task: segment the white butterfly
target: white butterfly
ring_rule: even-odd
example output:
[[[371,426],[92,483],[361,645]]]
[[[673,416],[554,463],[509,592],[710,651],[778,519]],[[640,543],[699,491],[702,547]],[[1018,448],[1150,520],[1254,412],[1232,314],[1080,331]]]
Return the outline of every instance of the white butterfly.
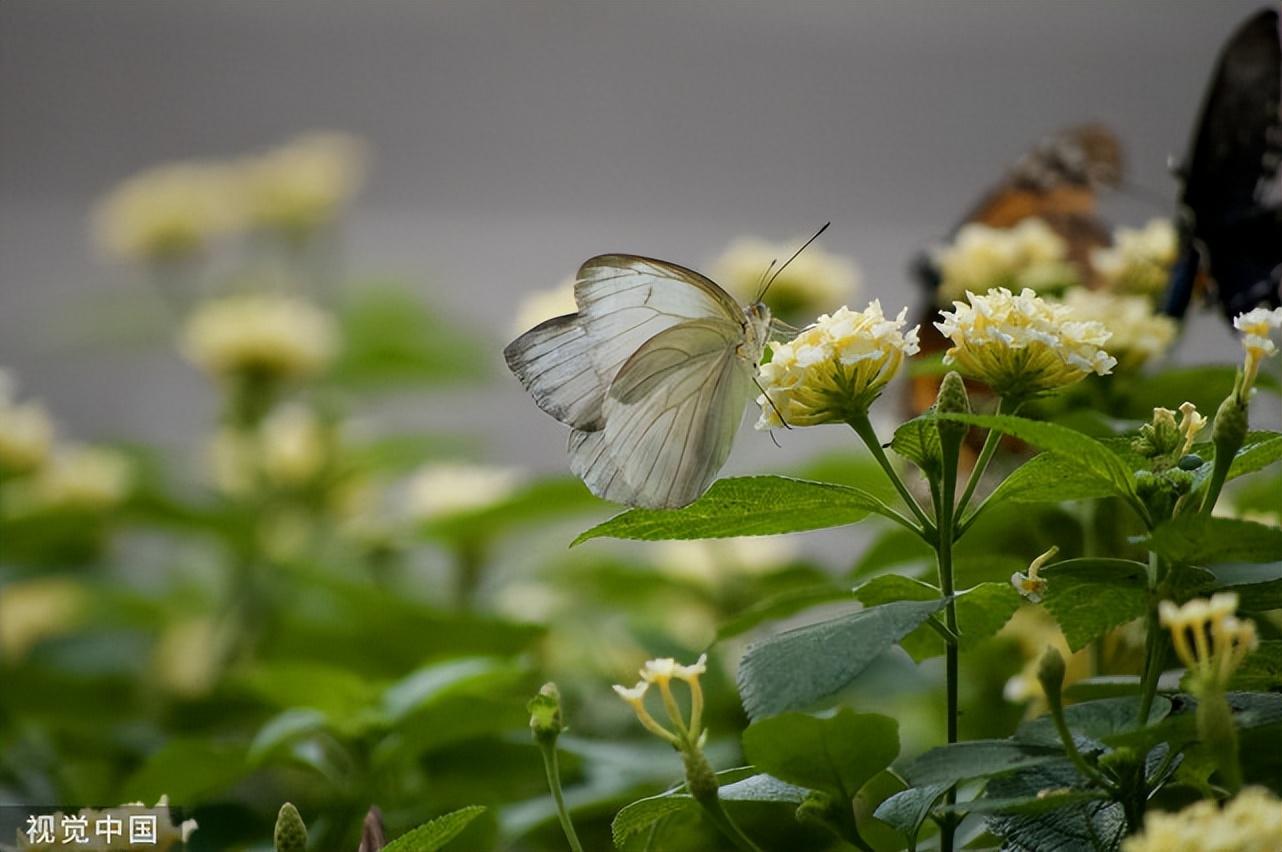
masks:
[[[629,255],[602,255],[584,262],[578,273],[574,295],[579,312],[548,320],[517,338],[503,351],[508,365],[542,409],[572,428],[569,444],[571,470],[600,498],[633,506],[669,508],[690,504],[708,488],[728,456],[751,392],[770,326],[770,312],[760,301],[746,308],[704,275],[671,263]]]

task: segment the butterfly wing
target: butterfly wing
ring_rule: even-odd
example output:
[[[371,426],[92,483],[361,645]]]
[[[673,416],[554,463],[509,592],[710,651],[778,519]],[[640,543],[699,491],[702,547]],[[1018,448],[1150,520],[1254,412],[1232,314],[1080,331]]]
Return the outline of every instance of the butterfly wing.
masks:
[[[610,501],[651,508],[670,508],[688,505],[707,489],[728,456],[752,388],[752,364],[738,353],[745,338],[741,324],[720,318],[682,322],[648,339],[620,368],[603,403],[604,429],[594,431],[576,430],[570,438],[571,466],[594,494]]]

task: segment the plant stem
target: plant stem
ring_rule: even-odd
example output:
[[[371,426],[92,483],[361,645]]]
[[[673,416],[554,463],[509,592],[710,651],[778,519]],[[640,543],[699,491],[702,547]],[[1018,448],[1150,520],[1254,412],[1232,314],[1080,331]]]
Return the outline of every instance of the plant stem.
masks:
[[[1142,728],[1147,722],[1157,688],[1160,672],[1163,664],[1164,646],[1161,641],[1161,630],[1156,607],[1155,593],[1159,580],[1160,560],[1157,554],[1150,552],[1148,573],[1149,601],[1146,616],[1146,644],[1144,669],[1141,684],[1141,698],[1137,722],[1137,726]]]
[[[762,852],[759,846],[746,836],[725,810],[718,795],[696,797],[696,799],[720,831],[742,852]]]
[[[926,535],[933,535],[935,526],[923,511],[918,501],[907,488],[886,455],[868,417],[864,414],[847,421],[868,448],[870,452],[886,474],[906,505],[917,519]]]
[[[1002,434],[996,430],[989,430],[975,464],[972,469],[962,496],[955,509],[955,515],[960,516],[967,507],[995,452],[1000,442]],[[993,415],[1001,415],[1006,401],[1000,397]],[[1014,414],[1019,407],[1016,403],[1009,413]]]
[[[949,632],[958,637],[958,628],[954,595],[954,583],[952,553],[955,538],[954,521],[956,516],[954,509],[959,449],[959,444],[954,444],[951,450],[944,449],[941,486],[937,503],[938,515],[937,561],[941,594],[945,597],[945,624]],[[954,641],[945,644],[946,703],[947,707],[947,743],[952,744],[958,742],[958,697],[959,653],[958,643]],[[950,814],[941,824],[941,852],[953,852],[957,819]],[[955,785],[946,792],[945,801],[947,805],[955,805],[957,792]]]
[[[549,787],[551,791],[562,828],[572,852],[583,852],[583,848],[578,838],[568,811],[565,804],[559,773],[559,764],[555,741],[547,743],[540,742],[539,746],[543,759]]]

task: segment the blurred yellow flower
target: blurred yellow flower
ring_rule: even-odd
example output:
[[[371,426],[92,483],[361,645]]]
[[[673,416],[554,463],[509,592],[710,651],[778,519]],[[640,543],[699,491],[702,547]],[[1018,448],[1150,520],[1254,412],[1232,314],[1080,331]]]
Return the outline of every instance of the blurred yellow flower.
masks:
[[[1213,801],[1202,799],[1174,813],[1150,810],[1146,813],[1142,832],[1126,839],[1122,845],[1123,852],[1276,852],[1282,848],[1282,802],[1270,791],[1261,787],[1247,787],[1222,807]]]
[[[517,469],[453,462],[426,464],[407,481],[404,498],[406,514],[413,520],[426,521],[483,508],[502,501],[513,494],[524,479],[522,472]]]
[[[513,325],[514,332],[522,333],[550,319],[577,312],[577,306],[574,293],[575,282],[573,278],[568,278],[552,288],[534,292],[524,298],[517,307]]]
[[[1003,694],[1006,700],[1013,703],[1030,702],[1029,715],[1035,715],[1043,705],[1045,697],[1038,675],[1038,668],[1042,657],[1048,646],[1057,649],[1066,662],[1065,688],[1091,674],[1091,663],[1088,652],[1073,653],[1056,622],[1041,608],[1021,607],[1003,628],[999,635],[1014,641],[1024,663],[1022,669],[1005,683]]]
[[[1240,620],[1235,617],[1239,599],[1236,593],[1227,592],[1213,594],[1210,599],[1195,598],[1179,606],[1170,601],[1161,601],[1158,606],[1161,625],[1169,629],[1177,656],[1188,669],[1199,689],[1212,689],[1223,692],[1233,673],[1249,653],[1257,647],[1258,641],[1254,623],[1249,620]]]
[[[656,567],[669,576],[689,580],[711,587],[724,583],[731,583],[745,576],[761,573],[787,564],[796,555],[792,539],[786,536],[755,536],[718,539],[660,541],[647,550],[652,553]]]
[[[212,239],[236,229],[242,222],[238,193],[239,182],[232,168],[220,164],[191,162],[166,165],[142,172],[122,182],[98,203],[93,213],[93,228],[98,244],[110,254],[125,260],[142,261],[181,259],[203,250]]]
[[[790,342],[770,345],[770,361],[760,366],[759,381],[764,393],[757,398],[762,411],[756,429],[771,429],[785,425],[804,426],[843,421],[865,412],[898,370],[905,356],[914,355],[919,349],[916,325],[904,332],[906,308],[894,319],[886,319],[878,300],[874,300],[860,313],[843,306],[831,315],[823,315]]]
[[[277,408],[264,420],[259,429],[262,470],[270,481],[285,486],[302,486],[313,480],[329,462],[332,448],[330,430],[310,407],[296,403],[290,403]]]
[[[209,301],[198,307],[185,324],[180,346],[187,358],[215,378],[251,377],[273,379],[294,379],[316,374],[328,365],[336,353],[339,343],[337,328],[329,315],[305,300],[281,293],[259,292],[232,295]]]
[[[941,279],[937,298],[941,304],[961,298],[969,291],[984,292],[997,287],[1015,289],[1028,288],[1039,292],[1067,288],[1080,283],[1078,273],[1068,261],[1068,244],[1042,220],[1029,217],[1011,228],[996,228],[979,223],[968,223],[960,228],[951,244],[937,249],[933,254]]]
[[[1179,327],[1174,319],[1156,312],[1147,298],[1135,295],[1123,295],[1102,290],[1088,290],[1084,288],[1074,288],[1065,295],[1064,303],[1072,309],[1074,320],[1097,322],[1110,332],[1105,348],[1108,353],[1117,359],[1118,371],[1134,371],[1165,354],[1176,338]]]
[[[308,134],[267,153],[246,159],[241,167],[242,188],[247,217],[251,225],[280,232],[294,238],[304,237],[335,218],[342,204],[359,190],[365,171],[365,148],[359,140],[346,134],[328,132]]]
[[[220,656],[225,649],[227,637],[221,634],[218,623],[210,617],[197,616],[177,621],[166,627],[153,650],[152,667],[159,682],[174,694],[187,698],[197,698],[207,695],[213,689],[220,671]]]
[[[1089,374],[1107,375],[1118,362],[1103,348],[1111,335],[1100,322],[1079,321],[1069,305],[1046,301],[1027,288],[1017,296],[1002,287],[982,295],[967,293],[968,303],[954,301],[954,311],[941,311],[942,321],[934,325],[952,344],[944,356],[945,365],[955,365],[964,373],[985,383],[1001,396],[1021,399],[1058,390],[1079,381]]]
[[[1170,270],[1178,256],[1178,238],[1175,227],[1169,219],[1153,218],[1140,229],[1120,227],[1114,231],[1112,247],[1094,249],[1091,254],[1091,265],[1103,286],[1113,291],[1137,294],[1151,298],[1163,292],[1168,282]]]
[[[852,298],[861,289],[862,277],[859,267],[852,258],[828,252],[818,245],[812,244],[793,260],[775,279],[765,299],[776,315],[786,317],[809,316]],[[776,267],[794,253],[805,239],[782,243],[773,243],[757,237],[745,236],[735,239],[710,266],[711,278],[745,304],[754,300],[763,282],[763,276],[774,260]]]
[[[0,588],[0,657],[11,661],[20,659],[37,643],[47,637],[54,636],[73,628],[79,620],[89,602],[89,596],[79,583],[66,577],[49,576],[10,582]]]
[[[62,509],[99,511],[115,507],[127,497],[133,483],[133,473],[129,460],[119,453],[108,449],[81,445],[67,445],[56,448],[50,459],[27,485],[25,495],[31,507],[37,509]]]
[[[52,421],[44,407],[34,402],[19,404],[16,400],[16,383],[7,371],[0,370],[0,474],[26,473],[39,467],[48,456],[54,437],[54,427]]]
[[[1253,389],[1260,365],[1263,360],[1276,354],[1278,349],[1271,339],[1271,334],[1282,326],[1282,308],[1270,309],[1259,307],[1235,317],[1233,324],[1242,334],[1242,343],[1246,353],[1243,372],[1244,379],[1239,395],[1241,399],[1248,399]]]

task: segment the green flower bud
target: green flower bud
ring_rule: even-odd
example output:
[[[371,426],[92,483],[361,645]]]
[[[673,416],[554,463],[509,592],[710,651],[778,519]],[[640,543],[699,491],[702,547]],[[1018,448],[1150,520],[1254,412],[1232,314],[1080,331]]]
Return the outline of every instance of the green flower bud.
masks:
[[[1053,708],[1059,705],[1061,698],[1061,691],[1066,669],[1063,657],[1056,648],[1049,646],[1040,661],[1038,671],[1038,679],[1047,698],[1048,703]]]
[[[951,370],[943,379],[933,407],[937,414],[970,414],[972,411],[964,381],[959,373]],[[959,444],[969,429],[965,424],[942,420],[938,424],[941,440],[948,444]]]
[[[530,714],[530,727],[536,741],[540,743],[553,743],[565,729],[563,724],[559,691],[554,683],[548,682],[542,687],[537,695],[527,703],[527,709]]]
[[[1216,451],[1217,464],[1223,458],[1231,460],[1244,442],[1248,429],[1248,405],[1231,394],[1220,406],[1216,413],[1212,435]]]
[[[306,827],[297,808],[291,803],[287,802],[280,807],[274,831],[274,844],[275,852],[305,852],[308,837]]]

